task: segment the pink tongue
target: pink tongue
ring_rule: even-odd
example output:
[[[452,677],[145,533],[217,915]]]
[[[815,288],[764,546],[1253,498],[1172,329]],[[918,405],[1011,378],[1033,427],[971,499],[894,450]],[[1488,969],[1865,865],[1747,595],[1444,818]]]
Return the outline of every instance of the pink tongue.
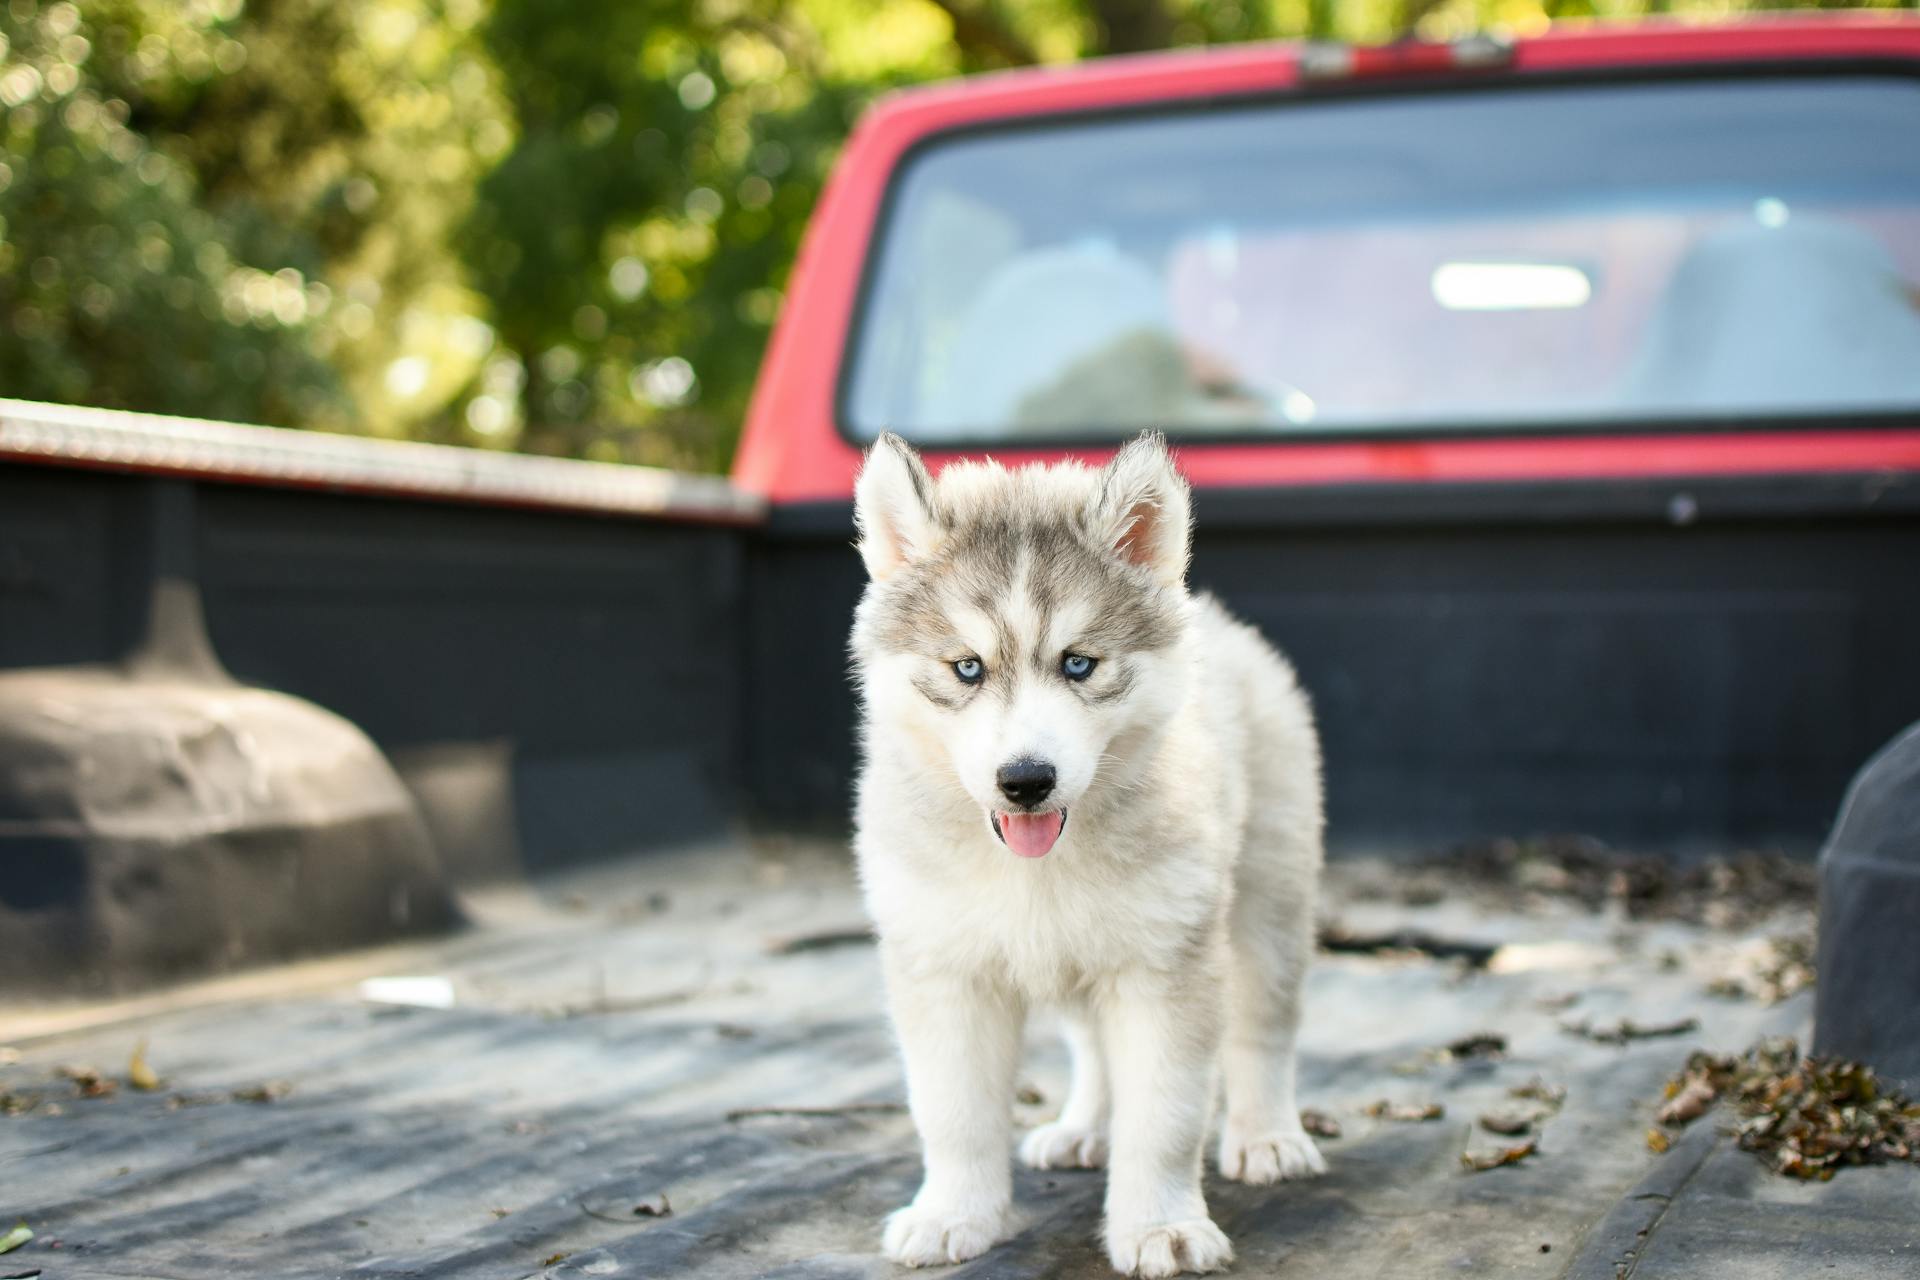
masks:
[[[1006,844],[1016,855],[1027,858],[1043,857],[1052,848],[1061,833],[1065,817],[1064,811],[1035,814],[999,814],[998,821],[1001,833]]]

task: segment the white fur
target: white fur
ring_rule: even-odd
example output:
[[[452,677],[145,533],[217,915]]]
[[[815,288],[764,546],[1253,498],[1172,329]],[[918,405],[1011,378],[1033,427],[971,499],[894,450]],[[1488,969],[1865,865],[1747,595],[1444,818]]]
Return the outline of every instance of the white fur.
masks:
[[[1200,1181],[1202,1149],[1222,1076],[1227,1100],[1217,1159],[1225,1176],[1262,1184],[1326,1168],[1299,1121],[1294,1092],[1294,1044],[1302,979],[1310,957],[1322,827],[1319,752],[1310,712],[1288,665],[1257,633],[1186,589],[1188,493],[1157,438],[1134,443],[1102,473],[1072,466],[1007,472],[988,463],[949,467],[929,490],[915,491],[911,450],[890,437],[872,451],[857,492],[863,552],[874,575],[855,625],[854,652],[863,688],[865,760],[858,793],[856,850],[924,1152],[925,1181],[912,1203],[887,1220],[884,1251],[908,1266],[960,1261],[983,1252],[1008,1231],[1010,1106],[1025,1015],[1045,1006],[1065,1015],[1075,1079],[1061,1118],[1026,1135],[1020,1158],[1041,1168],[1109,1167],[1104,1242],[1117,1270],[1145,1277],[1217,1269],[1231,1261],[1231,1245],[1209,1219]],[[911,681],[943,667],[925,654],[885,652],[875,636],[889,581],[902,566],[938,551],[947,533],[986,511],[1074,513],[1110,554],[1142,567],[1141,592],[1171,592],[1182,619],[1177,641],[1160,653],[1106,656],[1133,664],[1132,691],[1096,707],[1058,681],[1027,673],[1005,697],[980,697],[958,710],[933,704]],[[1025,754],[1054,762],[1068,822],[1052,852],[1033,861],[1013,856],[989,826],[998,764]],[[1021,563],[994,610],[1026,650],[1067,649],[1089,619],[1069,588],[1051,612],[1051,634],[1041,635]],[[989,667],[1018,665],[996,651],[993,619],[956,609],[952,627]]]

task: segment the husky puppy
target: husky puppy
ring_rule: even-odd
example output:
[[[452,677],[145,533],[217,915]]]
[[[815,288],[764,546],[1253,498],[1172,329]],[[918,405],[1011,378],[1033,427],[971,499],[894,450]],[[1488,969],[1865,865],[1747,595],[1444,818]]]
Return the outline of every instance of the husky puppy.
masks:
[[[1103,469],[953,463],[935,481],[905,442],[886,434],[869,451],[855,490],[860,551],[870,576],[850,642],[865,707],[855,846],[925,1160],[920,1192],[884,1223],[884,1253],[908,1266],[958,1262],[980,1254],[1010,1232],[1010,1108],[1026,1013],[1041,1006],[1062,1014],[1074,1075],[1061,1117],[1026,1134],[1019,1157],[1034,1168],[1108,1168],[1103,1241],[1119,1272],[1155,1277],[1223,1268],[1233,1251],[1204,1204],[1200,1163],[1221,1075],[1227,1101],[1217,1157],[1223,1175],[1255,1184],[1322,1173],[1326,1166],[1298,1120],[1294,1074],[1301,982],[1309,961],[1323,827],[1319,751],[1309,706],[1288,665],[1255,631],[1185,586],[1190,534],[1190,495],[1159,436],[1137,438]]]

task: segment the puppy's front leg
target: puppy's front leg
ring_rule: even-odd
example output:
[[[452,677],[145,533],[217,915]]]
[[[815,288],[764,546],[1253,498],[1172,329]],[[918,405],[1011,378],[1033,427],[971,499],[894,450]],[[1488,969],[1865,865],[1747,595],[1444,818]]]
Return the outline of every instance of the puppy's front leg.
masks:
[[[1202,975],[1135,974],[1116,984],[1101,1004],[1101,1025],[1112,1079],[1113,1111],[1105,1235],[1110,1261],[1123,1274],[1160,1277],[1221,1269],[1232,1260],[1231,1244],[1209,1218],[1201,1185],[1201,1154],[1211,1111],[1222,1019],[1219,982]]]
[[[1011,1199],[1011,1103],[1024,1009],[1014,994],[973,976],[944,973],[921,958],[910,958],[883,944],[882,955],[891,1013],[905,1061],[910,1109],[923,1144],[924,1182],[912,1203],[888,1217],[882,1238],[886,1256],[910,1266],[960,1262],[981,1254],[1005,1235]]]

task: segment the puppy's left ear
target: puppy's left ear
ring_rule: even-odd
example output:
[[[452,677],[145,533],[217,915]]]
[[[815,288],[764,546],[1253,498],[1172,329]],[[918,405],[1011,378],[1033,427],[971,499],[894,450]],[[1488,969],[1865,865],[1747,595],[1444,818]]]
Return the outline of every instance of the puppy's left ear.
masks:
[[[1128,443],[1100,474],[1099,490],[1090,515],[1091,532],[1123,560],[1148,568],[1163,585],[1176,586],[1184,581],[1190,550],[1191,510],[1189,485],[1175,468],[1162,435],[1148,432]]]

